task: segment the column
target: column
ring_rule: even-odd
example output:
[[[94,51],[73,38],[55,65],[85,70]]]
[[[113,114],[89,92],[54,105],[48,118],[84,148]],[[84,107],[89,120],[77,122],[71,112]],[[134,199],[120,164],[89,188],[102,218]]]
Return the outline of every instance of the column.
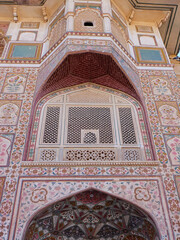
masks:
[[[102,8],[103,18],[104,32],[107,33],[111,33],[111,18],[112,14],[111,5],[111,1],[109,0],[102,0]]]
[[[66,29],[67,33],[69,31],[74,31],[74,6],[75,8],[74,0],[66,0],[65,12],[65,16],[67,20],[65,21],[67,21],[66,24]]]

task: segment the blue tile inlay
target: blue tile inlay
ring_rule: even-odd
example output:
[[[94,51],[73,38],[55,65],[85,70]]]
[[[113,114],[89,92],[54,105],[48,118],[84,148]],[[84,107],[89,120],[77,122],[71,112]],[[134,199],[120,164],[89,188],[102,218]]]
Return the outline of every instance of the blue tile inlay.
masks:
[[[161,51],[157,49],[158,50],[144,49],[140,49],[139,52],[140,50],[141,61],[145,60],[146,61],[161,61],[163,60],[161,55]]]
[[[17,58],[17,57],[22,58],[32,58],[36,57],[36,52],[37,46],[33,45],[15,45],[13,50],[12,57]]]

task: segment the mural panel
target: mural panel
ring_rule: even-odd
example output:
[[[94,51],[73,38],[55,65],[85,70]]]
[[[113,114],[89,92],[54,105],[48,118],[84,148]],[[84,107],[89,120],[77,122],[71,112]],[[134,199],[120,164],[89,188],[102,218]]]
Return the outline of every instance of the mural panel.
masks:
[[[158,108],[159,115],[161,122],[162,125],[175,126],[180,126],[180,113],[176,102],[156,102],[157,110]]]
[[[21,102],[22,101],[13,101],[4,100],[0,101],[0,126],[3,125],[16,125],[18,120],[20,110]]]
[[[154,94],[157,95],[171,95],[171,90],[168,84],[168,81],[165,80],[160,78],[157,78],[151,81],[151,83],[152,89]]]
[[[2,92],[3,91],[5,93],[24,93],[25,86],[27,77],[27,74],[20,74],[8,73],[6,76],[5,82],[3,88]]]
[[[173,165],[180,165],[180,135],[164,135],[165,140],[169,156],[170,159]]]

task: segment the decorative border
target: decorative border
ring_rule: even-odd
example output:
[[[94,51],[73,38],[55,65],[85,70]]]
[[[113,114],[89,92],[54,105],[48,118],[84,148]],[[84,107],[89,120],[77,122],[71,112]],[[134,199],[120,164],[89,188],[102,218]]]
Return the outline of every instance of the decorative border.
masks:
[[[161,164],[157,161],[139,162],[140,161],[136,162],[98,162],[63,162],[59,163],[57,162],[53,163],[41,162],[24,161],[21,166],[26,168],[41,167],[79,167],[93,166],[102,167],[121,167],[134,166],[134,167],[138,166],[151,167],[157,167]]]
[[[139,63],[143,63],[156,64],[163,64],[161,63],[167,64],[168,62],[168,60],[167,59],[163,48],[144,47],[134,46],[134,50],[136,58]],[[159,50],[162,58],[162,61],[145,60],[143,60],[141,58],[140,49],[151,50]]]
[[[42,50],[42,44],[38,43],[11,43],[9,49],[7,57],[7,59],[12,60],[19,60],[17,59],[24,60],[36,60],[40,59]],[[29,58],[30,57],[25,58],[27,57],[12,57],[13,51],[15,46],[33,46],[31,45],[36,46],[37,46],[36,51],[35,57]]]

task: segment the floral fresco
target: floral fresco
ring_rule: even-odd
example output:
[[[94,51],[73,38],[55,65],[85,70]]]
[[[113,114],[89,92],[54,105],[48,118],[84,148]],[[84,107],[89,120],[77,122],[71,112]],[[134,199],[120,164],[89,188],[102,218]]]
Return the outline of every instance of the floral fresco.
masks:
[[[6,93],[23,93],[24,91],[27,75],[25,74],[7,74],[5,83],[3,88],[3,92]]]
[[[158,78],[153,80],[152,79],[151,83],[153,91],[154,94],[157,95],[171,95],[171,91],[169,87],[168,86],[168,82],[165,80]]]
[[[15,125],[17,124],[20,108],[19,109],[20,105],[20,102],[18,101],[0,101],[0,125]]]

